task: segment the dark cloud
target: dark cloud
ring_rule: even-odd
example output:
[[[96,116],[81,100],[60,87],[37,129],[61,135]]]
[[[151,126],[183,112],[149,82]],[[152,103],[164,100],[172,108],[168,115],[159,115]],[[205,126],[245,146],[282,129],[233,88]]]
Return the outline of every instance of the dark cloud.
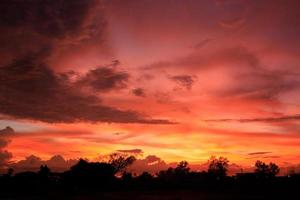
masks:
[[[2,168],[6,166],[7,166],[7,165],[9,161],[12,157],[13,156],[11,152],[9,152],[6,150],[0,150],[0,168]]]
[[[128,150],[117,150],[117,152],[125,153],[134,154],[142,154],[143,152],[143,150],[141,149],[130,149]]]
[[[7,165],[12,157],[12,153],[4,149],[10,142],[10,140],[5,137],[8,135],[14,133],[14,129],[13,129],[9,126],[5,128],[0,130],[0,169],[2,169],[7,166]]]
[[[55,0],[56,1],[49,0],[43,1],[33,0],[29,1],[11,0],[2,0],[0,6],[0,22],[1,26],[14,27],[21,27],[25,29],[31,28],[33,30],[41,34],[51,37],[62,37],[68,34],[73,34],[77,33],[83,24],[84,19],[86,18],[92,6],[95,6],[96,2],[95,0],[77,0],[73,1]]]
[[[0,67],[0,113],[6,115],[22,119],[27,119],[53,123],[60,122],[70,123],[78,121],[93,122],[108,122],[131,123],[170,124],[168,120],[152,119],[148,119],[144,116],[133,111],[124,111],[111,107],[103,105],[100,99],[94,95],[87,95],[82,93],[77,87],[77,85],[68,80],[68,76],[61,76],[55,73],[44,64],[39,62],[35,58],[29,57],[21,60],[17,60],[12,64]]]
[[[88,72],[85,76],[81,78],[78,82],[79,85],[88,86],[98,92],[106,92],[112,90],[125,88],[127,86],[127,82],[129,78],[129,74],[126,72],[122,71],[118,71],[114,68],[104,67],[98,67],[100,68],[93,69]]]
[[[142,97],[146,97],[146,96],[145,92],[143,88],[136,88],[132,90],[132,92],[135,96]]]
[[[239,122],[243,123],[258,122],[278,122],[291,121],[300,120],[300,114],[295,114],[297,115],[287,115],[279,117],[274,117],[258,118],[254,118],[236,119],[229,119],[231,118],[225,119],[218,119],[204,120],[202,121],[209,122]]]
[[[11,134],[15,133],[14,129],[8,126],[5,128],[0,130],[0,134]]]
[[[50,0],[41,1],[35,0],[28,1],[12,0],[4,0],[0,2],[0,53],[1,63],[6,63],[14,59],[18,59],[21,57],[30,55],[39,52],[45,48],[51,48],[51,51],[60,50],[66,48],[66,46],[73,48],[77,45],[87,43],[92,40],[101,44],[100,41],[103,40],[103,34],[106,22],[102,9],[101,11],[100,1],[94,0],[77,0],[73,1],[55,0],[54,1]]]
[[[114,61],[111,65],[104,67],[98,67],[78,76],[77,72],[58,74],[52,70],[51,59],[62,52],[74,49],[81,49],[84,45],[88,46],[95,43],[103,46],[106,23],[103,8],[102,1],[92,0],[77,0],[73,1],[55,0],[37,1],[39,0],[25,1],[14,0],[10,1],[5,0],[0,2],[0,101],[0,114],[13,118],[35,120],[53,123],[61,122],[70,123],[79,121],[90,122],[148,123],[158,123],[167,124],[171,122],[164,120],[147,119],[144,115],[131,111],[123,111],[103,104],[98,94],[89,94],[80,88],[86,86],[100,92],[104,92],[125,87],[129,76],[127,72],[117,70],[118,60]],[[75,74],[76,82],[70,77]]]
[[[174,81],[181,86],[187,89],[188,90],[190,90],[192,87],[195,81],[196,76],[184,75],[178,75],[174,76],[171,76],[170,79]]]
[[[250,152],[252,153],[248,153],[248,155],[260,155],[269,154],[273,152]]]

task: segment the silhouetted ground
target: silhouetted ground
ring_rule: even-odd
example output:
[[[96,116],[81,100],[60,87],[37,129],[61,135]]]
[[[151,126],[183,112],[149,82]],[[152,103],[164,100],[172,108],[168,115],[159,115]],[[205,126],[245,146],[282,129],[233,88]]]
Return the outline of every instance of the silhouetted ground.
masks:
[[[198,172],[194,172],[189,170],[187,162],[180,162],[176,168],[171,168],[161,171],[154,176],[146,172],[136,176],[121,170],[130,160],[120,157],[111,163],[97,162],[89,162],[81,160],[67,171],[60,173],[53,172],[46,166],[42,166],[38,172],[22,172],[14,174],[12,169],[9,169],[7,173],[0,176],[0,200],[73,200],[96,200],[100,199],[109,200],[209,200],[218,199],[233,200],[240,199],[244,200],[273,199],[300,199],[298,192],[300,184],[300,174],[292,174],[288,176],[275,176],[279,171],[278,167],[271,163],[267,165],[261,162],[257,162],[257,170],[252,173],[239,173],[234,176],[226,176],[226,159],[213,160],[212,164],[208,171]]]
[[[100,199],[109,200],[210,200],[219,199],[230,200],[241,199],[245,200],[274,199],[291,199],[293,196],[283,193],[279,195],[278,194],[260,194],[240,193],[220,191],[212,191],[208,192],[191,190],[178,190],[160,191],[154,190],[152,191],[128,191],[108,192],[104,192],[89,194],[90,193],[80,194],[75,193],[71,194],[60,194],[56,193],[35,195],[31,196],[16,194],[12,197],[4,197],[0,196],[1,199],[6,200],[38,200],[42,199],[49,200],[57,200],[61,199],[66,200],[96,200]]]

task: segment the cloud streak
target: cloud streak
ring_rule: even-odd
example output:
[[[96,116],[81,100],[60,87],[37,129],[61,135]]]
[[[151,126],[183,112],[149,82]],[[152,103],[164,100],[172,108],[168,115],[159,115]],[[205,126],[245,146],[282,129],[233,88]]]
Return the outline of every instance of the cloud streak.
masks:
[[[296,121],[300,120],[300,114],[295,114],[297,115],[287,115],[279,117],[274,117],[258,118],[254,118],[236,119],[227,118],[223,119],[214,119],[204,120],[202,121],[209,122],[239,122],[243,123],[260,122],[271,122],[269,123],[276,122],[294,121]]]
[[[117,152],[125,153],[134,154],[142,154],[143,152],[143,150],[141,149],[129,149],[127,150],[117,150]]]
[[[260,155],[269,154],[273,152],[250,152],[252,153],[248,153],[248,155]]]

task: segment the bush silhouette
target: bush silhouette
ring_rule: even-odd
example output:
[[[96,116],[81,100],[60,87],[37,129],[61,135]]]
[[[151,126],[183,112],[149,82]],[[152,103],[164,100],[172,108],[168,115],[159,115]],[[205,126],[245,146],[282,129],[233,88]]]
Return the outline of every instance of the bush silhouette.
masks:
[[[271,178],[276,176],[280,171],[279,167],[274,163],[272,163],[272,162],[267,165],[267,164],[259,160],[255,162],[255,172],[259,177],[264,178]]]
[[[186,161],[181,161],[174,170],[174,172],[177,176],[180,175],[187,175],[189,172],[190,168],[188,166],[188,162]]]
[[[46,183],[48,180],[51,172],[47,165],[41,165],[38,174],[40,178],[41,182]]]
[[[209,159],[208,163],[209,161],[208,173],[214,177],[218,178],[216,179],[221,179],[225,177],[226,177],[228,169],[228,165],[229,161],[227,158],[223,157],[215,158],[217,157],[213,156]]]
[[[65,172],[64,174],[64,178],[66,182],[67,185],[78,185],[84,187],[91,187],[108,186],[114,181],[115,177],[115,168],[111,164],[102,162],[89,162],[85,160],[81,159],[80,159],[78,163],[73,166],[72,166],[70,170]]]

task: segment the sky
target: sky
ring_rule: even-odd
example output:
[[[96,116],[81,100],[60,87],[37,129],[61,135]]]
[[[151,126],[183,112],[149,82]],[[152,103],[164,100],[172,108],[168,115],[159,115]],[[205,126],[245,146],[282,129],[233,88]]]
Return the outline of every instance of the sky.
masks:
[[[285,166],[300,164],[300,38],[300,2],[296,0],[150,0],[78,0],[74,1],[52,0],[39,1],[1,0],[0,6],[0,167],[30,159],[48,160],[56,154],[71,161],[80,157],[95,160],[112,152],[134,153],[142,161],[163,163],[171,163],[185,160],[195,165],[206,162],[211,155],[227,157],[231,162],[244,166],[253,166],[256,160],[271,161]],[[62,160],[57,155],[55,160]]]

